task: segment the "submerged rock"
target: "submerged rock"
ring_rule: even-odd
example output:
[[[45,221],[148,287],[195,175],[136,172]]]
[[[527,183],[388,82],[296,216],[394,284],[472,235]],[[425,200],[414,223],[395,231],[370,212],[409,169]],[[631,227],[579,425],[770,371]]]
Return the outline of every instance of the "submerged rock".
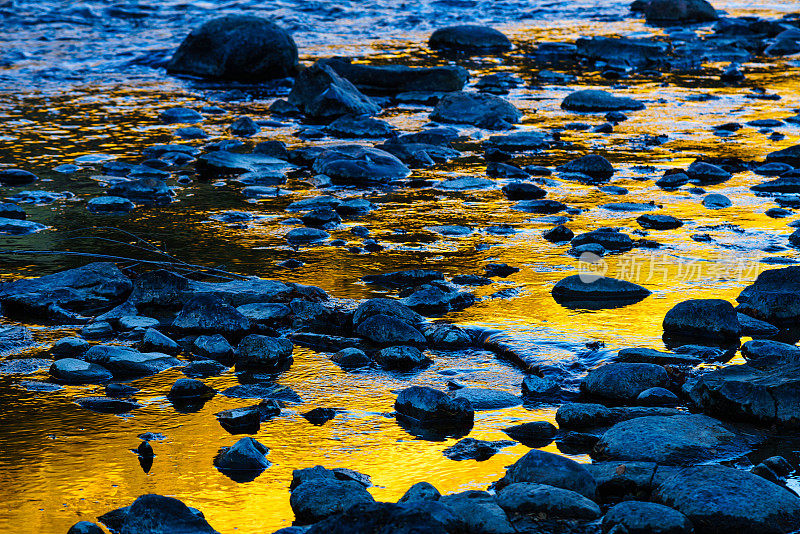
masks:
[[[464,438],[443,451],[444,456],[455,461],[469,460],[484,461],[490,458],[503,448],[515,445],[516,443],[512,441],[485,441],[472,438]]]
[[[521,398],[506,391],[497,389],[480,388],[472,387],[465,387],[456,390],[452,397],[456,400],[467,400],[474,410],[496,410],[520,405],[522,402]]]
[[[296,44],[289,33],[272,22],[258,17],[242,15],[229,15],[209,21],[193,31],[185,38],[167,65],[167,71],[171,73],[249,82],[256,82],[295,75],[298,69],[298,54]]]
[[[554,425],[546,421],[535,421],[504,428],[503,430],[508,436],[524,445],[534,448],[542,447],[552,442],[556,435],[558,430]]]
[[[614,169],[607,159],[599,155],[594,154],[590,154],[571,161],[566,164],[559,167],[559,170],[564,171],[584,174],[596,180],[604,181],[610,179],[614,173]]]
[[[222,447],[214,459],[214,466],[238,482],[252,481],[271,464],[265,457],[269,451],[267,447],[250,437],[245,437],[230,447]]]
[[[496,96],[480,93],[454,92],[443,97],[436,106],[429,117],[433,120],[449,123],[456,123],[467,124],[490,129],[504,129],[508,125],[518,123],[523,114],[508,101]]]

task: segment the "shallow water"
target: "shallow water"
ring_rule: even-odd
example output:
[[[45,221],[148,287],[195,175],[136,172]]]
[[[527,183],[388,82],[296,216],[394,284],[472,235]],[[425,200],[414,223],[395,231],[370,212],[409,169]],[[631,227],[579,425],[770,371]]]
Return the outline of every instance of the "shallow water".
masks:
[[[526,113],[521,128],[551,129],[572,122],[602,123],[602,116],[561,111],[560,100],[575,88],[612,87],[615,93],[638,97],[648,105],[609,134],[563,131],[566,147],[516,158],[515,163],[554,166],[590,151],[607,156],[617,171],[610,183],[630,189],[625,196],[606,194],[591,186],[558,180],[547,197],[583,209],[568,225],[576,232],[608,225],[637,231],[636,212],[615,212],[599,207],[609,202],[656,202],[666,213],[690,221],[679,230],[647,233],[665,246],[606,257],[609,275],[632,279],[654,292],[640,303],[611,310],[570,310],[555,303],[549,293],[554,283],[576,270],[576,261],[540,236],[553,222],[515,210],[498,188],[482,191],[333,189],[336,196],[373,198],[379,209],[360,221],[346,223],[330,234],[356,244],[348,227],[363,223],[387,250],[363,255],[325,245],[295,250],[286,245],[286,204],[323,193],[297,180],[290,180],[277,198],[246,201],[237,182],[176,184],[178,201],[166,207],[136,210],[123,218],[88,214],[84,202],[104,191],[95,178],[101,165],[84,164],[76,174],[62,175],[51,170],[88,154],[101,154],[136,163],[144,146],[174,141],[173,126],[158,121],[159,111],[176,106],[220,105],[227,112],[199,124],[215,141],[229,137],[224,128],[238,115],[269,119],[268,104],[289,91],[286,86],[242,87],[243,97],[228,101],[230,88],[173,78],[145,64],[173,49],[192,27],[224,13],[268,15],[293,32],[304,61],[335,55],[357,56],[371,63],[444,64],[451,60],[430,54],[424,43],[433,28],[478,19],[504,31],[518,47],[503,58],[476,58],[459,62],[469,68],[473,83],[483,74],[508,70],[528,82],[540,67],[524,51],[540,41],[566,41],[589,35],[645,36],[664,33],[628,16],[626,1],[535,2],[473,0],[344,2],[254,2],[140,2],[129,13],[144,12],[144,18],[119,18],[103,13],[109,2],[84,2],[93,17],[65,10],[60,2],[18,1],[0,19],[0,145],[0,164],[24,167],[43,178],[30,188],[2,188],[4,198],[23,190],[71,191],[76,197],[42,205],[24,205],[29,218],[50,228],[25,237],[0,236],[0,250],[66,250],[134,256],[132,247],[97,239],[98,227],[117,227],[146,239],[184,261],[263,277],[318,285],[338,299],[359,299],[386,294],[359,281],[363,275],[422,267],[454,274],[482,274],[485,263],[504,262],[523,270],[477,292],[481,302],[444,320],[505,331],[536,356],[552,363],[573,380],[620,348],[639,345],[663,349],[661,321],[667,310],[685,298],[734,298],[774,257],[800,260],[800,254],[787,246],[788,220],[764,216],[773,201],[754,196],[748,186],[765,179],[747,171],[706,190],[730,196],[734,207],[714,211],[703,208],[699,196],[683,191],[665,192],[653,185],[667,167],[685,167],[698,156],[740,157],[748,161],[799,142],[800,128],[792,124],[776,129],[787,136],[777,143],[748,125],[726,139],[713,135],[713,124],[793,116],[800,107],[799,64],[792,58],[743,65],[749,78],[742,87],[723,86],[713,70],[651,78],[632,76],[617,86],[594,73],[581,72],[574,84],[516,88],[506,97]],[[317,465],[348,467],[372,475],[376,500],[396,500],[412,483],[427,479],[443,492],[485,488],[528,448],[517,444],[485,462],[450,462],[440,452],[457,441],[426,442],[404,431],[391,416],[395,390],[414,384],[443,387],[448,379],[518,392],[524,373],[486,351],[436,352],[434,365],[420,373],[344,373],[323,354],[296,347],[294,366],[280,378],[305,400],[264,425],[254,437],[270,448],[271,467],[251,483],[237,484],[212,467],[217,449],[235,442],[212,415],[219,410],[254,403],[217,396],[196,414],[178,414],[164,396],[175,379],[184,376],[177,370],[135,381],[143,407],[128,418],[83,411],[73,400],[103,389],[74,385],[52,393],[32,393],[17,385],[20,380],[45,378],[46,372],[0,379],[0,532],[65,532],[71,524],[128,504],[144,492],[172,495],[199,509],[219,532],[269,532],[291,523],[288,488],[292,469]],[[552,420],[557,406],[530,406],[478,413],[471,438],[506,439],[500,429],[525,420]],[[86,262],[77,257],[2,255],[1,279],[42,275]],[[485,174],[478,142],[461,145],[466,157],[414,173],[435,180]],[[796,2],[717,1],[714,6],[731,14],[777,17],[800,9]],[[387,110],[379,117],[410,133],[427,122],[428,106],[403,106]],[[292,146],[338,143],[330,138],[305,143],[294,136],[299,122],[287,119],[281,127],[264,127],[248,144],[276,138]],[[131,450],[145,430],[167,436],[153,445],[157,456],[150,472],[144,474]],[[346,408],[346,412],[319,428],[298,415],[318,406]],[[213,218],[228,209],[265,216],[240,229]],[[456,223],[476,230],[470,237],[443,237],[429,227]],[[34,331],[41,345],[73,332],[41,326]],[[782,96],[778,102],[746,97],[756,85]],[[514,236],[493,236],[484,229],[505,222],[520,231]],[[636,141],[645,135],[668,134],[668,142],[651,148]],[[204,381],[219,390],[237,383],[231,373]],[[291,257],[306,263],[292,272],[275,264]],[[466,127],[462,133],[477,140],[488,133]],[[502,288],[515,291],[510,298],[489,298]],[[700,103],[688,97],[702,93],[719,97]],[[695,233],[710,233],[711,243],[691,240]],[[125,237],[108,230],[103,236],[123,241]],[[595,350],[585,345],[596,340],[606,344]]]

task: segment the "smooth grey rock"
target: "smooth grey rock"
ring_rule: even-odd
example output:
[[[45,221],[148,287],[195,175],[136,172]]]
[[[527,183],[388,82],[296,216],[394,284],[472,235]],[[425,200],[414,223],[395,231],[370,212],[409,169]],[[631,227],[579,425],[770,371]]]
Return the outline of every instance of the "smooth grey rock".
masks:
[[[582,465],[563,456],[534,449],[527,453],[508,468],[505,475],[498,483],[498,488],[501,489],[511,484],[525,482],[530,482],[552,486],[576,492],[590,499],[595,498],[597,485],[590,472]]]
[[[506,513],[515,516],[525,515],[536,516],[542,514],[549,518],[585,519],[589,520],[599,518],[602,514],[599,506],[591,500],[574,491],[548,485],[530,482],[512,483],[498,492],[497,497],[497,503]]]
[[[629,111],[641,110],[645,109],[645,105],[637,100],[626,97],[617,97],[605,91],[604,90],[580,90],[572,93],[565,98],[562,102],[561,107],[566,110],[584,112]]]

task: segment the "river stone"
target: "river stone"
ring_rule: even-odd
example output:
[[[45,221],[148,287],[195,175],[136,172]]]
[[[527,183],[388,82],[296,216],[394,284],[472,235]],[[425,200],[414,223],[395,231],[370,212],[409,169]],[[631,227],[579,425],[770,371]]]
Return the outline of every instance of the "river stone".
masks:
[[[741,327],[741,336],[760,337],[772,337],[778,335],[780,331],[780,329],[768,323],[741,313],[736,313]]]
[[[724,195],[720,194],[712,193],[704,197],[702,201],[703,206],[709,209],[721,209],[726,208],[732,206],[732,203],[730,199]]]
[[[571,245],[575,247],[586,244],[597,244],[610,251],[626,251],[632,249],[634,245],[633,241],[629,235],[617,230],[601,229],[596,230],[580,234],[574,237],[571,241]]]
[[[603,62],[610,65],[622,67],[634,67],[661,66],[664,62],[669,47],[664,43],[648,39],[638,39],[595,37],[586,38],[576,39],[577,54],[596,62]],[[622,122],[628,118],[624,116],[616,116],[606,117],[609,122]]]
[[[70,384],[100,384],[110,381],[114,376],[102,366],[73,358],[63,358],[54,362],[50,368],[49,373],[55,380]]]
[[[295,75],[298,68],[298,54],[296,44],[289,33],[272,22],[258,17],[242,15],[229,15],[209,21],[191,32],[183,41],[167,65],[167,71],[171,73],[249,82],[256,82]]]
[[[330,66],[318,61],[310,67],[303,69],[297,77],[288,98],[288,102],[301,110],[308,116],[319,119],[332,119],[345,115],[376,115],[380,110],[380,106],[371,99],[359,91],[351,82],[337,74]]]
[[[615,306],[615,301],[636,302],[646,297],[651,293],[648,289],[628,281],[605,277],[599,277],[593,280],[588,280],[594,276],[588,275],[572,275],[557,282],[552,291],[553,298],[558,302],[568,304],[572,302],[595,302],[599,304],[605,303],[610,307]]]
[[[411,172],[409,168],[393,155],[382,150],[356,145],[342,145],[326,149],[315,159],[313,166],[313,171],[328,176],[335,182],[351,184],[388,183],[406,178]]]
[[[544,451],[533,449],[507,468],[505,476],[497,483],[497,488],[501,489],[511,484],[525,482],[544,484],[577,492],[587,498],[594,499],[596,492],[596,482],[586,467],[566,457]]]
[[[561,390],[560,385],[555,381],[534,375],[529,375],[523,380],[521,389],[523,397],[530,400],[543,400],[541,401],[551,400],[558,396]]]
[[[704,362],[702,358],[690,354],[661,352],[653,349],[642,347],[629,348],[621,349],[618,353],[616,361],[624,363],[642,363],[664,365],[687,365],[694,366]]]
[[[400,391],[394,405],[398,416],[407,418],[422,425],[439,426],[450,426],[471,425],[474,418],[474,411],[467,399],[452,399],[442,392],[429,387],[413,386]]]
[[[358,504],[371,503],[375,501],[362,485],[356,482],[315,478],[303,482],[292,491],[290,498],[290,504],[295,516],[295,523],[301,525],[315,523],[335,514],[343,512]]]
[[[93,263],[82,267],[36,278],[18,280],[0,284],[0,298],[5,316],[12,317],[22,315],[28,320],[35,318],[45,319],[64,324],[73,324],[87,321],[76,312],[96,313],[108,309],[121,302],[131,290],[132,283],[113,263]]]
[[[584,174],[594,179],[604,181],[610,179],[614,173],[614,169],[608,160],[602,156],[595,154],[589,154],[571,161],[557,168],[562,171]]]
[[[472,438],[464,438],[443,451],[444,456],[452,460],[458,461],[467,460],[485,461],[493,456],[503,448],[516,445],[515,441],[485,441]]]
[[[582,381],[580,386],[583,393],[590,396],[619,401],[632,401],[643,391],[655,387],[668,387],[670,381],[665,369],[660,365],[641,363],[610,363],[591,370]]]
[[[620,525],[628,534],[693,534],[694,530],[692,524],[686,516],[671,508],[656,503],[633,501],[627,501],[616,505],[609,509],[602,521],[603,532],[608,532]]]
[[[83,408],[94,412],[108,414],[124,414],[142,406],[133,400],[122,399],[118,399],[107,397],[101,397],[93,396],[91,397],[78,398],[75,402]]]
[[[408,325],[413,326],[420,324],[423,320],[422,316],[412,310],[397,300],[382,298],[374,298],[363,302],[355,311],[353,315],[353,325],[356,327],[370,317],[380,314],[393,317]]]
[[[428,41],[430,48],[437,50],[453,51],[474,54],[485,54],[511,50],[512,44],[504,34],[490,27],[473,25],[460,25],[437,29],[430,37]]]
[[[312,526],[306,533],[310,534],[343,534],[366,533],[419,534],[461,534],[463,530],[461,521],[451,509],[435,501],[415,501],[406,503],[372,503],[356,504],[343,513],[334,515]],[[302,534],[302,532],[287,532],[284,534]]]
[[[541,199],[545,197],[547,193],[546,191],[535,184],[527,182],[512,182],[503,186],[502,190],[505,196],[510,200],[530,200]]]
[[[547,147],[550,143],[548,136],[544,132],[534,131],[517,131],[506,134],[490,136],[486,142],[487,144],[503,151],[510,152],[533,150]]]
[[[495,129],[502,128],[502,124],[516,124],[521,118],[523,113],[509,102],[497,96],[481,93],[453,92],[443,97],[435,107],[430,115],[431,120],[450,123],[468,124],[484,128]]]
[[[122,197],[127,199],[134,203],[145,205],[163,206],[172,202],[173,192],[161,178],[147,177],[114,183],[108,190],[108,195],[113,196]]]
[[[170,390],[167,394],[167,398],[173,402],[191,402],[211,399],[216,395],[216,391],[199,380],[191,379],[178,379],[173,384]]]
[[[512,534],[516,532],[505,513],[498,505],[494,497],[486,491],[471,491],[441,496],[438,502],[451,509],[464,525],[465,531],[471,534]]]
[[[178,354],[182,349],[175,341],[163,334],[154,328],[147,328],[140,344],[139,349],[143,352],[159,352],[167,354]]]
[[[186,303],[172,323],[172,327],[175,331],[190,333],[218,333],[237,336],[243,334],[251,328],[251,322],[234,308],[214,296],[204,295],[194,298]]]
[[[234,351],[229,342],[221,334],[215,334],[211,336],[203,335],[197,337],[192,343],[192,352],[204,359],[209,359],[218,361],[222,363],[231,364]]]
[[[171,356],[161,353],[142,353],[130,347],[111,345],[94,345],[83,355],[83,359],[88,362],[101,365],[112,373],[115,379],[129,379],[153,375],[170,368],[183,365],[181,361]]]
[[[87,203],[87,208],[89,212],[96,213],[109,214],[126,213],[133,210],[135,206],[128,198],[109,196],[97,197],[90,199]]]
[[[627,97],[617,97],[605,91],[599,90],[580,90],[570,94],[562,101],[561,105],[562,109],[573,111],[584,112],[629,111],[641,110],[645,109],[645,105],[638,101]]]
[[[547,421],[535,421],[503,428],[503,432],[513,439],[529,447],[534,448],[542,447],[552,442],[557,433],[557,429],[554,425]]]
[[[647,23],[662,26],[680,26],[687,23],[694,23],[715,21],[720,18],[711,4],[705,0],[644,0],[642,5]]]
[[[800,347],[789,344],[771,340],[751,340],[744,343],[740,349],[742,356],[746,359],[748,364],[759,369],[766,369],[772,366],[788,363],[800,363]]]
[[[654,491],[653,500],[670,507],[686,515],[694,526],[696,534],[717,534],[721,532],[736,532],[740,534],[784,534],[794,531],[800,522],[800,498],[780,486],[748,472],[719,465],[703,465],[684,469],[664,482]]]
[[[767,154],[766,159],[767,162],[772,162],[785,163],[794,167],[800,166],[800,145],[795,145],[790,147]]]
[[[0,169],[0,184],[7,186],[13,187],[31,184],[39,179],[37,176],[31,172],[20,169],[10,168]]]
[[[777,363],[762,369],[754,367],[752,363],[728,366],[702,375],[690,386],[689,393],[693,402],[715,416],[737,420],[756,421],[768,424],[778,424],[790,426],[800,426],[800,404],[798,400],[797,392],[800,387],[800,363],[796,362],[788,363]]]
[[[434,361],[424,355],[421,351],[415,347],[407,346],[393,346],[382,349],[374,354],[373,358],[383,369],[392,370],[406,371],[421,367],[430,365]]]
[[[698,161],[694,161],[689,167],[686,173],[693,182],[701,184],[715,184],[723,182],[731,178],[732,174],[718,166],[704,162]]]
[[[340,76],[350,81],[360,90],[372,93],[386,93],[393,94],[418,91],[433,92],[448,92],[461,90],[469,77],[468,71],[462,67],[454,66],[424,67],[412,67],[401,65],[366,65],[358,63],[352,63],[348,58],[326,58],[319,62],[330,67]]]
[[[375,343],[382,345],[395,345],[400,344],[423,345],[426,343],[426,339],[418,330],[399,319],[393,316],[379,313],[368,317],[362,320],[355,329],[355,333],[366,338]]]
[[[508,485],[497,493],[497,503],[505,512],[511,516],[531,515],[535,516],[542,514],[549,518],[553,517],[575,519],[598,519],[602,514],[600,508],[593,501],[574,491],[548,485],[529,482],[522,482]]]
[[[269,461],[265,458],[269,451],[267,447],[250,437],[245,437],[240,440],[230,447],[222,447],[214,459],[214,465],[221,470],[254,471],[262,471],[271,465]]]
[[[736,311],[729,302],[719,299],[694,299],[681,302],[668,311],[663,320],[664,336],[687,337],[695,337],[724,342],[738,339],[741,333],[741,328]]]
[[[354,347],[350,347],[339,351],[331,356],[330,359],[340,367],[347,370],[356,369],[369,366],[371,362],[370,358],[361,350]]]
[[[78,337],[66,337],[60,339],[53,344],[49,351],[50,356],[55,360],[66,358],[77,358],[77,359],[89,349],[90,345],[86,340]]]
[[[104,534],[104,531],[97,525],[88,521],[80,521],[72,526],[67,532],[67,534]]]
[[[736,299],[739,303],[738,311],[778,326],[790,326],[796,324],[800,317],[800,266],[790,266],[784,268],[767,270],[760,273],[753,284],[745,288]]]
[[[179,500],[154,494],[147,494],[136,499],[132,505],[117,511],[120,518],[119,527],[114,529],[121,534],[176,534],[180,533],[193,534],[220,534],[211,527],[199,511],[189,508]],[[101,520],[110,514],[101,515]]]
[[[293,362],[293,345],[291,341],[285,338],[280,338],[251,334],[241,340],[235,351],[235,366],[237,371],[254,371],[275,373],[289,368]]]
[[[399,499],[399,503],[405,502],[422,501],[437,501],[441,496],[440,492],[430,483],[422,481],[414,484],[409,488],[403,496]]]
[[[215,360],[201,360],[193,360],[182,369],[182,371],[187,377],[194,378],[205,378],[213,376],[219,376],[229,369],[227,366]]]
[[[456,311],[464,309],[470,306],[476,301],[475,297],[472,293],[455,290],[456,291],[447,291],[437,286],[429,285],[425,285],[401,300],[402,303],[417,312],[429,315],[443,315],[451,311]]]
[[[605,432],[595,448],[595,455],[599,458],[606,460],[652,461],[662,465],[690,465],[703,462],[735,459],[749,452],[752,448],[746,437],[727,429],[722,423],[704,415],[687,415],[641,417],[618,423]]]
[[[259,186],[278,185],[283,184],[286,179],[286,172],[296,167],[282,160],[263,154],[254,153],[250,154],[237,153],[224,150],[217,150],[201,155],[198,159],[196,167],[202,179],[213,179],[223,176],[238,176],[237,180],[243,183],[255,183]]]
[[[668,215],[648,214],[644,214],[637,217],[637,223],[645,229],[666,230],[675,229],[681,227],[684,223],[679,219]]]
[[[468,401],[474,410],[494,410],[512,407],[522,404],[521,398],[506,391],[494,389],[470,387],[466,387],[455,391],[453,398],[457,400],[463,399]]]
[[[391,137],[394,131],[393,127],[387,122],[377,119],[366,117],[362,118],[358,118],[349,115],[340,117],[325,127],[325,130],[333,136],[341,138],[382,138]]]

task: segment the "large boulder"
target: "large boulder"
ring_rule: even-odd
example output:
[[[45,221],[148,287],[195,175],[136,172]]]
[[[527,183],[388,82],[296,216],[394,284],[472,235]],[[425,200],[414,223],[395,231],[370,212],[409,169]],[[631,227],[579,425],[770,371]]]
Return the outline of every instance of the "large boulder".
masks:
[[[293,345],[291,341],[285,338],[279,338],[253,334],[243,338],[236,348],[235,355],[235,366],[237,371],[251,371],[273,373],[279,372],[290,367],[293,361]]]
[[[603,62],[611,65],[625,67],[635,67],[658,66],[664,62],[668,47],[666,43],[645,39],[612,38],[602,37],[578,38],[576,42],[578,55],[593,61]]]
[[[249,82],[255,82],[294,75],[298,68],[298,54],[296,44],[289,33],[272,22],[258,17],[242,15],[229,15],[209,21],[193,31],[185,38],[167,65],[167,71],[171,73]]]
[[[588,396],[597,397],[617,401],[632,401],[643,391],[656,387],[669,387],[670,381],[665,369],[660,365],[644,363],[612,363],[603,365],[590,371],[580,384],[581,391]]]
[[[453,399],[442,392],[428,387],[414,386],[401,390],[395,402],[395,409],[399,417],[409,419],[421,425],[440,426],[451,426],[472,425],[474,417],[474,412],[468,400],[460,399]]]
[[[452,51],[471,54],[493,53],[506,51],[512,49],[512,44],[504,34],[490,27],[473,25],[461,25],[437,29],[430,37],[428,43],[431,48],[437,50]]]
[[[800,325],[800,266],[790,266],[785,268],[771,269],[760,273],[753,284],[745,288],[736,299],[739,303],[738,311],[748,315],[775,325],[789,327]]]
[[[170,368],[185,365],[180,360],[163,353],[142,353],[127,346],[103,345],[94,345],[83,355],[83,359],[91,363],[100,365],[107,369],[113,374],[115,379],[123,380],[153,375]]]
[[[767,154],[766,159],[767,162],[780,163],[785,163],[794,167],[800,166],[800,145],[793,145],[793,146]]]
[[[418,330],[399,319],[390,315],[376,314],[365,319],[359,324],[355,330],[356,334],[362,336],[379,345],[421,345],[425,344],[426,340],[422,333]]]
[[[363,485],[356,482],[330,479],[326,478],[313,478],[302,483],[293,490],[290,497],[290,504],[295,516],[295,523],[302,525],[315,523],[335,514],[347,511],[355,505],[373,503],[374,499],[366,490]]]
[[[172,328],[178,332],[195,333],[217,333],[235,336],[240,336],[251,328],[251,322],[233,307],[214,296],[203,295],[194,298],[185,305],[172,323]]]
[[[473,534],[512,534],[516,532],[503,509],[499,507],[494,497],[487,492],[472,490],[460,493],[441,496],[438,502],[450,508],[463,524],[466,532]]]
[[[575,519],[597,519],[602,515],[599,506],[591,500],[574,491],[547,485],[530,482],[513,483],[497,493],[497,501],[500,507],[508,514],[512,516],[545,514],[549,519],[553,517]]]
[[[752,450],[752,445],[746,436],[730,430],[718,421],[707,416],[686,414],[670,416],[653,416],[641,417],[618,423],[605,432],[595,448],[595,454],[598,458],[612,460],[649,461],[664,465],[689,465],[714,460],[731,460],[739,457]]]
[[[388,183],[408,177],[411,172],[407,166],[393,155],[380,149],[365,147],[358,145],[343,145],[329,148],[322,152],[314,161],[313,170],[318,173],[328,176],[335,182],[345,184],[359,184]]]
[[[222,447],[214,460],[214,465],[224,473],[231,475],[234,480],[241,481],[249,481],[254,479],[265,469],[272,464],[264,457],[270,451],[267,447],[250,437],[245,437],[240,440],[230,447]]]
[[[380,106],[371,99],[359,91],[351,82],[340,76],[329,66],[318,62],[300,72],[296,79],[292,90],[288,98],[289,103],[297,107],[308,116],[319,119],[332,119],[345,115],[374,115],[380,111]]]
[[[435,107],[430,115],[431,120],[449,123],[469,124],[475,126],[491,129],[505,129],[509,125],[519,122],[522,116],[522,112],[509,102],[497,96],[481,93],[454,92],[444,96]]]
[[[735,532],[739,534],[785,534],[795,531],[800,523],[800,498],[784,488],[763,478],[744,471],[718,465],[703,465],[684,469],[661,484],[654,493],[653,500],[677,510],[687,516],[694,526],[696,534],[717,534],[725,532]]]
[[[645,0],[642,5],[643,11],[647,22],[659,26],[671,26],[689,23],[709,22],[716,21],[719,17],[712,5],[706,0]]]
[[[617,97],[605,91],[604,90],[580,90],[572,93],[563,100],[561,105],[562,109],[571,111],[586,112],[627,111],[645,110],[645,105],[637,100],[627,97]]]
[[[0,284],[0,301],[4,315],[8,317],[23,317],[28,321],[34,318],[69,324],[87,322],[81,313],[96,314],[109,309],[124,300],[132,288],[131,282],[113,263],[93,263],[82,267],[36,278],[18,280]]]
[[[694,530],[692,524],[686,516],[671,508],[656,503],[633,501],[627,501],[616,505],[609,509],[602,521],[603,532],[608,532],[620,525],[623,531],[632,534],[693,534]]]
[[[177,499],[153,494],[147,494],[136,499],[130,506],[107,513],[100,517],[101,520],[120,534],[220,534],[208,524],[201,512],[190,508]]]
[[[454,66],[426,67],[410,67],[402,65],[368,65],[353,63],[346,58],[321,59],[320,63],[331,67],[338,75],[354,84],[359,90],[375,93],[395,93],[420,91],[431,92],[443,92],[460,91],[469,78],[469,72],[462,67]]]
[[[800,427],[800,362],[776,362],[771,358],[766,358],[768,365],[762,368],[757,359],[745,365],[731,365],[702,375],[691,384],[689,391],[691,399],[705,411],[716,416],[736,420],[754,421],[769,424],[777,424]]]
[[[533,449],[527,453],[508,468],[505,475],[498,483],[499,490],[514,483],[530,482],[547,485],[576,492],[590,499],[595,499],[597,486],[593,477],[586,467],[566,457],[544,451]]]
[[[737,341],[741,333],[741,328],[736,311],[729,302],[719,299],[693,299],[679,303],[667,312],[663,321],[664,335],[668,337],[691,338],[699,338],[722,342]]]
[[[463,523],[450,508],[431,500],[403,502],[397,504],[380,502],[356,504],[344,512],[332,516],[315,524],[308,530],[308,534],[342,534],[365,533],[420,534],[463,534]]]
[[[393,370],[406,371],[430,365],[433,361],[415,347],[402,345],[383,348],[373,355],[374,360],[385,370]]]

